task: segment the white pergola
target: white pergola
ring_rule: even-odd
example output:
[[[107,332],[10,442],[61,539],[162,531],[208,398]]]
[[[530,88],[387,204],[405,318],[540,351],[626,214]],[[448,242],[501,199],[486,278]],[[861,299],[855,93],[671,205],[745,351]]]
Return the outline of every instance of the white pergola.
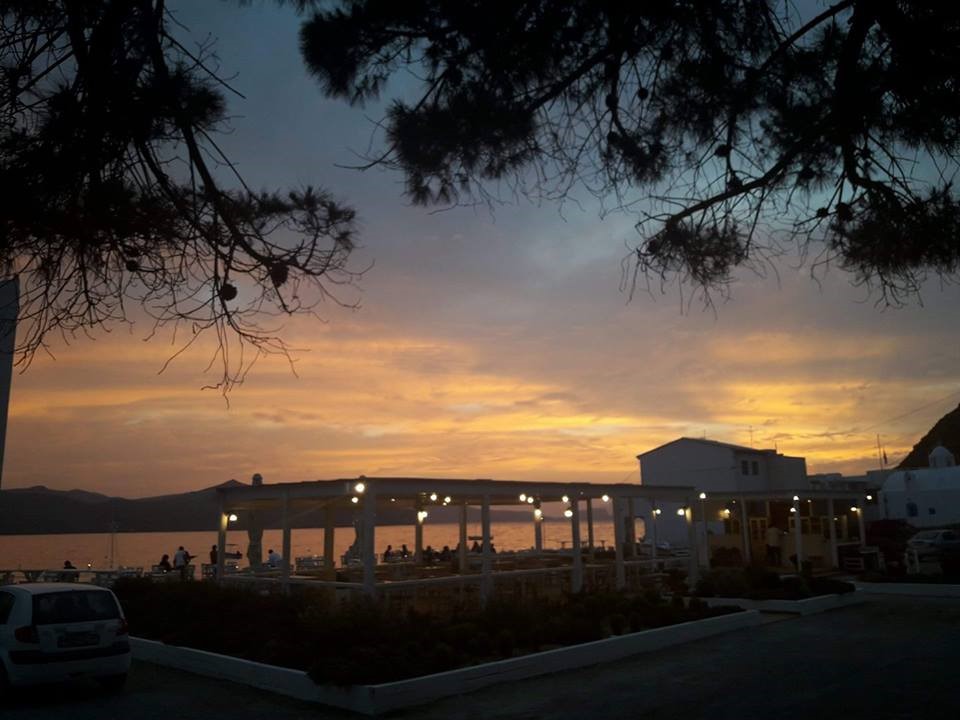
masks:
[[[744,562],[751,563],[751,546],[747,510],[747,502],[791,502],[790,513],[797,513],[797,520],[794,524],[794,541],[796,549],[798,569],[805,558],[803,547],[803,534],[799,519],[801,503],[814,500],[826,501],[827,508],[830,556],[832,567],[839,567],[837,530],[833,520],[838,502],[843,506],[849,505],[851,510],[856,514],[860,547],[865,546],[864,495],[859,489],[846,489],[842,490],[828,489],[797,488],[789,489],[754,491],[733,491],[713,490],[709,493],[696,493],[695,495],[701,503],[701,516],[704,512],[703,502],[708,500],[712,503],[727,501],[735,501],[738,505],[742,549]],[[705,565],[709,566],[709,551],[705,555]]]
[[[636,553],[635,520],[635,501],[680,503],[686,518],[690,541],[690,579],[696,580],[699,566],[692,509],[697,497],[695,488],[621,484],[565,483],[481,479],[362,477],[351,479],[239,486],[218,489],[220,504],[217,578],[224,579],[226,534],[230,515],[237,512],[279,509],[281,517],[282,549],[281,584],[285,589],[290,584],[291,522],[294,515],[306,510],[325,509],[324,561],[327,568],[334,568],[334,541],[336,510],[347,508],[355,510],[360,516],[360,557],[363,570],[362,591],[375,596],[378,588],[376,572],[377,560],[374,537],[378,509],[406,508],[415,512],[415,561],[420,562],[423,551],[423,524],[431,506],[459,507],[459,573],[467,573],[467,507],[480,507],[482,529],[480,587],[483,600],[491,594],[494,576],[491,540],[491,507],[529,507],[534,525],[535,549],[542,552],[541,513],[537,512],[543,503],[566,503],[571,527],[572,548],[571,589],[576,592],[583,588],[583,569],[581,528],[581,507],[585,510],[587,522],[587,547],[594,548],[594,503],[610,503],[614,520],[616,587],[623,588],[626,583],[626,557]]]

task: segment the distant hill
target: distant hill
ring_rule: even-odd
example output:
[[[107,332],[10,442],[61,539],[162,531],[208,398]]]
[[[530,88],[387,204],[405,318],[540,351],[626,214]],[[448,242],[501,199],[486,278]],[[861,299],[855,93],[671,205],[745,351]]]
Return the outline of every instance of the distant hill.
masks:
[[[136,499],[113,497],[81,490],[58,491],[41,486],[3,490],[0,494],[0,534],[108,533],[114,527],[121,532],[179,532],[216,530],[218,508],[216,487],[191,492]],[[378,513],[378,525],[414,524],[413,509],[385,509]],[[293,527],[323,527],[324,519],[322,510],[296,514]],[[491,515],[494,521],[530,521],[529,511],[494,510]],[[430,509],[430,522],[458,522],[457,508],[439,508]],[[352,525],[353,511],[345,507],[336,517],[337,526],[342,527]],[[264,527],[280,527],[280,514],[276,511],[263,514]],[[470,522],[479,521],[479,508],[470,508]],[[602,508],[594,515],[598,521],[609,519],[607,512]],[[246,530],[243,515],[231,528]],[[235,486],[244,484],[230,480],[222,486]]]
[[[942,445],[952,452],[956,458],[960,458],[960,405],[955,409],[940,418],[929,431],[920,440],[898,466],[899,469],[928,467],[928,455],[938,444]]]

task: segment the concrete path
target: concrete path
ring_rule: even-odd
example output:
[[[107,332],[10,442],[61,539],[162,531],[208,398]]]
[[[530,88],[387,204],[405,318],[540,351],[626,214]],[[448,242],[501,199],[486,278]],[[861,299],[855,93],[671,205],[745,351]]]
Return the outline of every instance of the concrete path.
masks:
[[[955,717],[960,703],[960,604],[956,600],[883,598],[860,606],[804,618],[785,619],[613,665],[602,666],[496,687],[393,715],[400,718],[459,719],[484,718],[582,720],[587,716],[604,720],[647,718],[659,720],[787,718],[799,717],[859,719]],[[120,696],[105,697],[93,686],[81,685],[33,691],[13,698],[0,706],[3,720],[33,720],[68,717],[72,720],[244,720],[256,718],[279,720],[357,717],[242,687],[136,663],[127,690]]]

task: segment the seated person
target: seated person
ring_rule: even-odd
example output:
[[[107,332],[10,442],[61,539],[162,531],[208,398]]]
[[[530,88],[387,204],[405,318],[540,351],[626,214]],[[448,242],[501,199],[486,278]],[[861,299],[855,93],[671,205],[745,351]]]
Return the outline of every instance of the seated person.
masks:
[[[383,562],[387,562],[391,561],[394,557],[394,552],[392,549],[392,545],[388,545],[385,550],[383,554]]]
[[[268,565],[272,568],[278,568],[282,565],[283,561],[282,556],[274,551],[273,549],[269,549],[268,553],[267,560]]]
[[[161,559],[157,566],[162,572],[169,572],[173,570],[168,554],[164,554]]]

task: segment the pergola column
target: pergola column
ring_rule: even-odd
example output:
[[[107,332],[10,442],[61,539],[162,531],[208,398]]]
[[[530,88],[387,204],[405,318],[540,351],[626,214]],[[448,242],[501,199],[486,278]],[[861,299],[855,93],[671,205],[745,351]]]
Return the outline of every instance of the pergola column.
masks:
[[[490,505],[490,495],[483,495],[481,510],[482,560],[481,571],[482,575],[481,584],[481,601],[485,604],[492,593],[492,567]]]
[[[415,508],[416,512],[415,523],[414,561],[418,564],[422,563],[423,559],[423,527],[424,521],[420,513],[423,511],[423,504],[419,497],[415,502]]]
[[[459,535],[459,548],[458,552],[459,570],[460,574],[466,574],[468,571],[467,524],[468,506],[465,500],[461,505],[460,510]]]
[[[658,517],[656,502],[651,499],[650,504],[651,511],[650,514],[652,526],[651,560],[656,561],[658,548],[657,549],[658,539],[658,527],[657,523]],[[655,572],[656,569],[656,562],[653,562],[652,567]]]
[[[614,529],[615,536],[614,540],[615,548],[615,587],[619,590],[624,589],[626,584],[624,560],[624,526],[622,518],[621,505],[622,500],[618,497],[614,497],[612,500],[613,505]]]
[[[628,550],[627,554],[631,557],[636,557],[637,553],[636,548],[636,533],[635,520],[636,522],[634,499],[632,496],[627,499],[627,514],[626,541],[628,546]]]
[[[839,559],[836,527],[835,518],[835,512],[834,499],[831,497],[827,499],[827,506],[829,535],[830,555],[831,567],[835,569],[839,568]]]
[[[334,569],[336,561],[335,554],[335,508],[331,500],[325,507],[324,518],[324,567],[328,570]]]
[[[858,497],[855,505],[858,524],[859,538],[861,548],[865,547],[866,543],[865,532],[865,523],[863,509],[863,501]]]
[[[576,593],[581,591],[583,584],[583,564],[581,548],[580,527],[579,498],[573,498],[571,505],[572,514],[571,521],[572,554],[571,592]]]
[[[363,587],[364,593],[370,596],[374,596],[376,592],[376,576],[375,572],[376,564],[375,537],[376,505],[376,495],[369,482],[362,499],[361,558],[363,569]]]
[[[217,549],[216,580],[218,584],[222,584],[225,570],[226,539],[229,517],[226,511],[224,498],[221,492],[219,500],[219,509],[220,513],[219,518],[217,544]]]
[[[741,537],[743,549],[743,560],[746,565],[750,565],[752,560],[752,554],[747,503],[742,495],[739,499],[740,511],[740,523]]]
[[[281,582],[281,590],[286,594],[289,590],[289,582],[291,571],[291,533],[289,511],[289,498],[288,493],[284,491],[281,497],[281,513],[282,547],[281,551],[282,557]]]
[[[794,513],[793,511],[795,526],[795,544],[796,564],[798,573],[802,571],[803,554],[802,541],[802,525],[800,513],[800,504],[798,496],[794,496],[793,505]]]
[[[543,551],[543,547],[542,515],[536,512],[537,510],[541,510],[541,502],[539,498],[534,501],[534,532],[535,550],[539,553]]]
[[[683,510],[683,514],[687,526],[688,538],[688,543],[690,547],[690,561],[688,575],[688,584],[692,589],[699,579],[700,573],[700,545],[696,528],[694,522],[694,510],[689,498]]]
[[[593,513],[593,509],[592,498],[586,498],[587,528],[588,535],[587,540],[588,548],[592,556],[595,544],[594,534]]]

